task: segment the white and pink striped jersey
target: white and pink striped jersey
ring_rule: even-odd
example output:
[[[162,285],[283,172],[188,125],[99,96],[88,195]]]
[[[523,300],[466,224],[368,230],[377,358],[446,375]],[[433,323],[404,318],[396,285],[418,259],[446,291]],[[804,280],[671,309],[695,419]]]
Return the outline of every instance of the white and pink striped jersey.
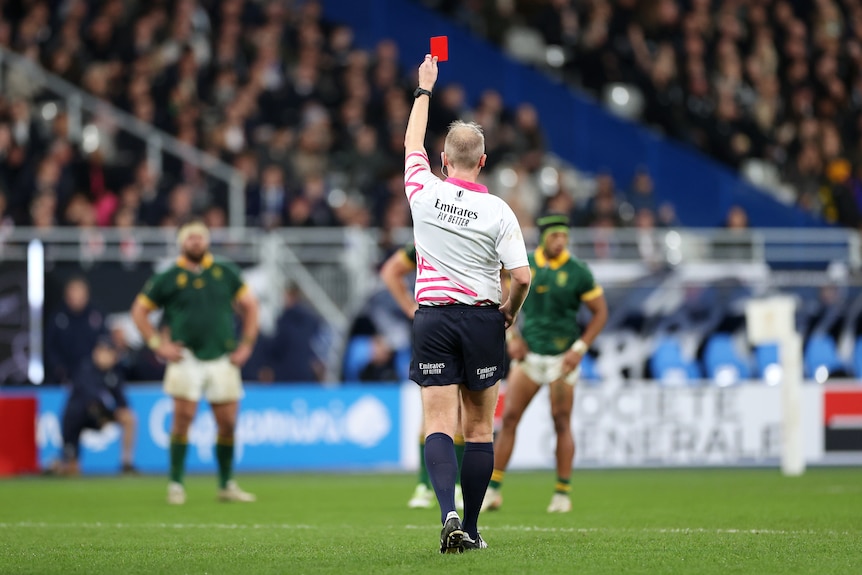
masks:
[[[444,305],[458,303],[473,305],[501,304],[502,291],[499,272],[501,268],[512,269],[528,265],[526,248],[519,224],[510,207],[500,198],[489,194],[485,186],[454,178],[443,181],[431,172],[427,154],[423,151],[414,151],[407,154],[405,168],[405,191],[412,212],[417,259],[415,298],[420,305]]]

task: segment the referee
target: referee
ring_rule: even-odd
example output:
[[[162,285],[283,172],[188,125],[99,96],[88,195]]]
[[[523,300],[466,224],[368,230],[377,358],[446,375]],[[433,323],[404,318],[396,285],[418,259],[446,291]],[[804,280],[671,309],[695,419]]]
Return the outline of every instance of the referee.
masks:
[[[444,182],[432,174],[424,144],[430,100],[438,72],[437,59],[427,54],[418,71],[419,84],[406,130],[405,192],[412,212],[417,258],[416,301],[419,306],[413,323],[413,353],[409,377],[421,386],[426,437],[425,458],[432,484],[441,509],[442,530],[440,544],[441,554],[488,547],[478,533],[477,523],[481,505],[493,468],[493,418],[499,385],[506,367],[505,330],[514,322],[528,292],[531,278],[525,245],[517,219],[509,206],[476,181],[486,160],[483,131],[476,123],[452,122],[445,140],[442,164],[449,177]],[[458,467],[453,439],[457,429],[459,401],[462,407],[462,423],[466,444],[461,470],[464,505],[463,524],[455,508],[455,486]],[[500,265],[511,273],[512,282],[508,301],[501,304]]]

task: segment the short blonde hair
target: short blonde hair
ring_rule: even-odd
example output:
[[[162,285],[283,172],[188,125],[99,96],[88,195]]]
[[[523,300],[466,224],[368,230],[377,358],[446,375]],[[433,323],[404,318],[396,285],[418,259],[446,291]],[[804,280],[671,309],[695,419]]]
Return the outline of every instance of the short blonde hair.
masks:
[[[455,121],[450,124],[444,145],[444,151],[450,165],[461,169],[472,168],[478,165],[480,159],[484,153],[485,149],[484,135],[481,126],[474,122]]]
[[[180,249],[181,250],[188,237],[194,234],[203,236],[203,237],[208,246],[210,242],[210,232],[204,223],[199,220],[192,220],[179,228],[177,236],[177,244]]]

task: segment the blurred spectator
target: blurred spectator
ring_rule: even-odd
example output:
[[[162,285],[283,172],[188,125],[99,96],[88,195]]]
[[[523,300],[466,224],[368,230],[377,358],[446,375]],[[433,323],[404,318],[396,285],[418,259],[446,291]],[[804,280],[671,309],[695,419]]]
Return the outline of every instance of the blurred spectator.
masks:
[[[283,226],[287,218],[287,209],[290,199],[285,186],[284,173],[280,166],[272,164],[263,169],[259,191],[259,211],[257,215],[257,222],[263,227],[269,229]]]
[[[718,260],[733,260],[750,261],[753,256],[753,248],[752,237],[749,231],[748,215],[742,206],[732,206],[727,213],[724,227],[727,231],[713,241],[713,257]]]
[[[117,356],[117,366],[126,382],[154,382],[163,380],[166,365],[145,344],[138,348],[133,348],[129,345],[125,329],[119,321],[114,321],[111,326],[110,331],[111,342]]]
[[[95,345],[90,356],[83,358],[72,375],[70,392],[62,417],[63,452],[58,472],[67,475],[77,475],[80,471],[79,462],[81,433],[86,429],[100,429],[111,422],[116,422],[122,427],[121,472],[126,475],[137,474],[133,461],[137,422],[124,393],[124,375],[118,361],[118,355],[110,340],[103,337]]]
[[[372,338],[371,343],[371,353],[369,363],[360,371],[359,378],[361,382],[397,382],[399,378],[395,364],[395,359],[394,352],[384,337],[378,335]]]
[[[631,219],[642,210],[648,210],[655,213],[657,208],[654,192],[654,186],[652,178],[646,168],[639,168],[633,179],[630,187],[623,200],[628,205],[625,209],[631,213]]]
[[[7,210],[8,205],[6,193],[0,188],[0,236],[2,236],[3,232],[10,229],[15,225]]]
[[[319,354],[318,344],[323,336],[324,324],[320,317],[304,302],[301,290],[297,286],[290,285],[285,292],[284,308],[276,323],[275,334],[270,341],[261,342],[262,348],[261,370],[265,373],[261,380],[282,383],[309,383],[321,381],[323,377],[324,363]]]
[[[85,278],[75,277],[65,283],[63,304],[62,308],[49,319],[46,332],[45,351],[47,380],[59,383],[67,382],[78,370],[84,361],[89,360],[100,337],[107,336],[104,317],[102,313],[91,306],[89,288]]]
[[[656,217],[654,212],[650,208],[642,207],[636,212],[634,220],[634,226],[637,231],[637,248],[639,257],[649,268],[656,268],[660,267],[663,261],[662,245],[656,233]]]
[[[578,225],[589,227],[618,227],[622,224],[617,197],[615,191],[615,183],[613,177],[606,173],[601,173],[596,176],[596,189],[594,194],[588,201],[583,211],[574,218]]]
[[[862,223],[859,206],[853,194],[851,175],[851,164],[843,158],[836,158],[827,163],[826,177],[818,191],[818,198],[822,208],[823,215],[827,221],[840,224],[847,227],[858,228]]]

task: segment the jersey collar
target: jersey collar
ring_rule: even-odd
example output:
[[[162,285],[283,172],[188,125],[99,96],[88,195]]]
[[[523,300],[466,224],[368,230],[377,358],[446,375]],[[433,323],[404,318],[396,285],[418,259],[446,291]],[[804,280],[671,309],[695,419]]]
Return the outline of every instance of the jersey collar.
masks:
[[[488,193],[488,188],[484,185],[472,182],[467,181],[459,178],[448,177],[445,181],[459,187],[472,191],[482,193]]]
[[[536,249],[534,253],[536,265],[539,267],[549,266],[552,270],[556,270],[563,266],[570,258],[569,250],[565,249],[555,258],[549,260],[545,255],[541,246]]]
[[[201,261],[200,266],[198,266],[189,261],[183,256],[178,257],[175,264],[180,267],[193,272],[198,270],[198,267],[203,270],[207,269],[213,265],[213,257],[211,253],[206,253]]]

